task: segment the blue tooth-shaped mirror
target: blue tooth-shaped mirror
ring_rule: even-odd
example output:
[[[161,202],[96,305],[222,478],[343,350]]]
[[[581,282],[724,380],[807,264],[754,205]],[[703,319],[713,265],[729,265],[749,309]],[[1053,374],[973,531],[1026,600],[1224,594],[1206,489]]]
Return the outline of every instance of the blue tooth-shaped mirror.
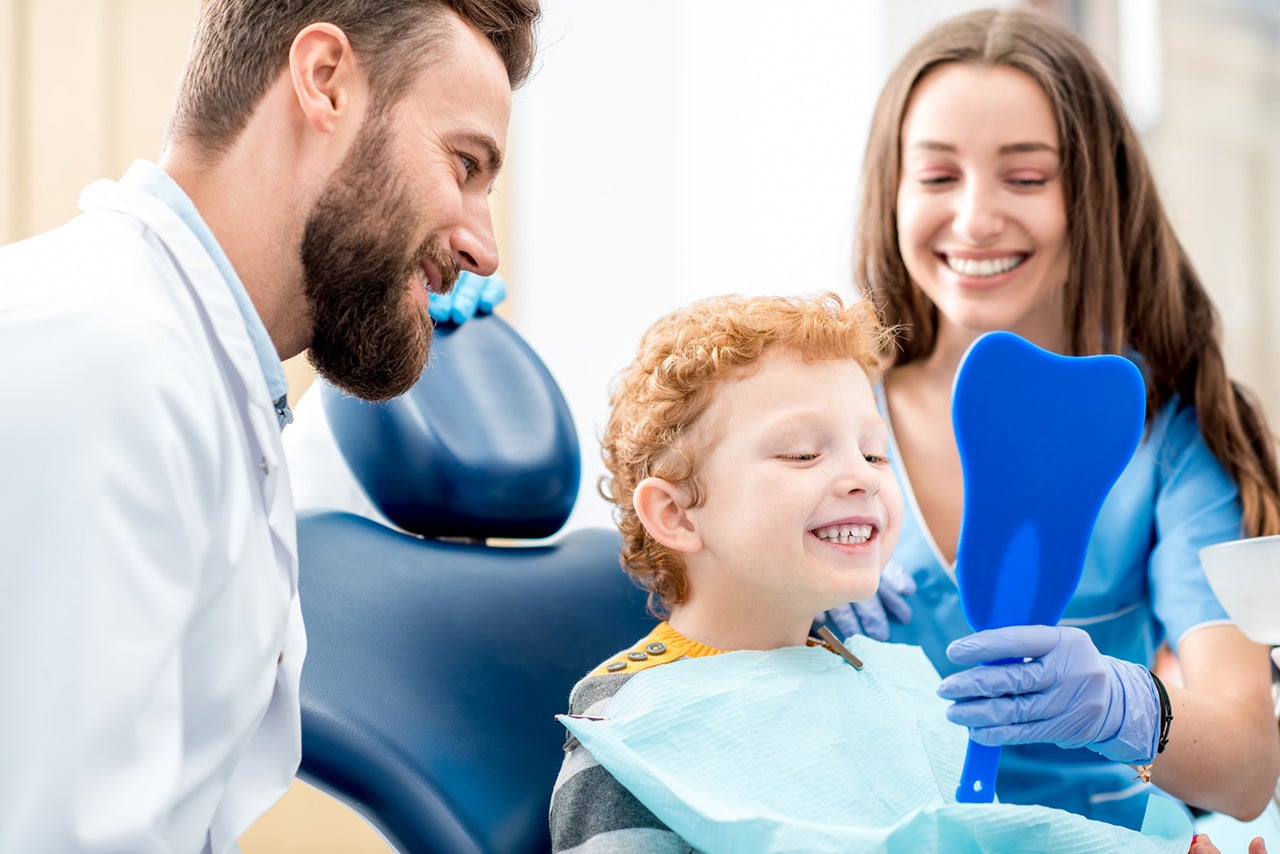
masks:
[[[1129,359],[1111,355],[1068,357],[1048,352],[1009,332],[991,332],[977,339],[962,358],[953,387],[952,418],[963,471],[964,501],[955,570],[964,615],[974,631],[1014,625],[1058,623],[1079,582],[1088,543],[1100,507],[1138,445],[1144,425],[1145,393],[1141,373]],[[999,750],[970,741],[957,797],[960,802],[992,802]]]

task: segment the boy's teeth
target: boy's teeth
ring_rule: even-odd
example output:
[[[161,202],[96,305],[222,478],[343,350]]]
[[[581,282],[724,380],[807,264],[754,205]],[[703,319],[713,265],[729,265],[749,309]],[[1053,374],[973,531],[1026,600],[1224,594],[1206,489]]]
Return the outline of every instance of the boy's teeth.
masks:
[[[868,541],[874,528],[870,525],[845,525],[841,526],[831,526],[818,529],[813,532],[820,539],[841,544],[858,544]]]
[[[1025,256],[1019,255],[1012,255],[1004,258],[976,259],[960,258],[948,255],[945,261],[951,270],[964,276],[987,277],[997,275],[1008,271],[1019,265]]]

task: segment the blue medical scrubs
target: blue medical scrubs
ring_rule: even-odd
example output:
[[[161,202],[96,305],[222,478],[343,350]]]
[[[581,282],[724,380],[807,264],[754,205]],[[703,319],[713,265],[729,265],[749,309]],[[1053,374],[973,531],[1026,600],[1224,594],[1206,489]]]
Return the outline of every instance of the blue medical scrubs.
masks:
[[[1100,652],[1151,667],[1158,644],[1167,639],[1176,652],[1180,640],[1192,629],[1230,622],[1207,581],[1197,556],[1202,546],[1243,537],[1238,490],[1202,440],[1194,409],[1175,398],[1159,410],[1149,431],[1103,505],[1089,545],[1081,582],[1060,624],[1077,626],[1090,633]],[[1006,803],[1038,803],[1133,828],[1140,827],[1151,786],[1133,781],[1134,769],[1085,749],[1064,750],[1053,745],[1021,745],[1004,747],[997,784],[997,798]],[[904,526],[893,557],[914,577],[918,590],[912,600],[914,619],[906,625],[891,622],[890,641],[919,644],[943,676],[959,669],[945,657],[947,643],[972,632],[963,616],[952,563],[945,562],[921,518],[910,480],[896,462],[901,457],[891,434],[891,455],[905,498]],[[1075,458],[1058,461],[1062,465],[1087,465],[1090,448],[1082,446]],[[888,418],[882,388],[879,405]]]

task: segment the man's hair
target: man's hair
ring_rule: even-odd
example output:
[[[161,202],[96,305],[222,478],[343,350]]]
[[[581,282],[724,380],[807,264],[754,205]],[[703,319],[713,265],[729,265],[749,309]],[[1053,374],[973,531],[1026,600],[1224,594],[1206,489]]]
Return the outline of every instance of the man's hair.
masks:
[[[194,139],[207,154],[222,153],[232,144],[274,79],[287,64],[290,49],[296,34],[311,23],[328,22],[344,31],[368,77],[376,109],[395,104],[424,65],[435,55],[446,32],[443,24],[451,12],[483,33],[492,43],[505,66],[512,88],[518,88],[531,73],[536,51],[535,28],[541,13],[539,0],[204,0],[169,122],[169,139]]]
[[[602,438],[602,453],[608,473],[600,478],[599,492],[615,506],[614,515],[623,536],[622,563],[628,574],[649,592],[649,609],[659,615],[688,598],[688,583],[682,556],[652,539],[638,518],[632,499],[636,486],[647,477],[657,477],[684,488],[690,497],[688,507],[699,507],[707,500],[698,476],[705,449],[690,435],[712,402],[719,381],[751,375],[766,352],[786,351],[808,362],[854,360],[876,381],[888,335],[869,299],[846,304],[834,292],[808,297],[761,297],[723,296],[699,301],[659,319],[643,336],[636,359],[616,378],[610,398],[611,413]]]
[[[1280,533],[1280,473],[1264,412],[1246,388],[1232,381],[1226,373],[1218,314],[1167,218],[1139,138],[1126,117],[1120,97],[1092,51],[1062,21],[1045,12],[1019,6],[967,13],[936,26],[910,49],[884,85],[872,121],[863,168],[863,196],[857,230],[854,269],[889,324],[903,329],[895,366],[927,358],[937,344],[938,309],[911,279],[900,254],[897,225],[903,119],[917,84],[925,75],[948,64],[1010,68],[1028,75],[1044,91],[1056,118],[1070,257],[1063,298],[1069,355],[1138,352],[1146,369],[1148,419],[1175,395],[1195,406],[1204,441],[1240,489],[1246,532],[1252,536]]]

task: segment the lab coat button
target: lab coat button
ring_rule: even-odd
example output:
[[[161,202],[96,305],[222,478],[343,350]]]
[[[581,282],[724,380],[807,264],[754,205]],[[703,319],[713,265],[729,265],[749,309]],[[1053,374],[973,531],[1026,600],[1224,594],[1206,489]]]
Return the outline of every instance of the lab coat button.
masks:
[[[263,456],[258,466],[262,471],[265,475],[269,474],[269,467],[268,462],[265,456]]]
[[[625,669],[629,665],[624,661],[615,661],[606,666],[606,670],[609,672],[618,672]]]
[[[652,642],[645,647],[645,651],[651,655],[660,655],[666,652],[665,644],[658,642]]]

